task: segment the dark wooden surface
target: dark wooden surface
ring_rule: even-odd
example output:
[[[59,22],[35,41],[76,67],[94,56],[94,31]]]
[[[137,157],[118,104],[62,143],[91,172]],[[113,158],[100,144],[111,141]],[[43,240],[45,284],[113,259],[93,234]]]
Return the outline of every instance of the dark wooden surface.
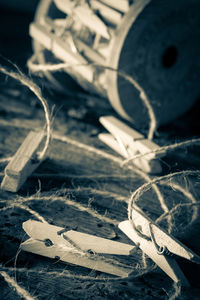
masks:
[[[52,201],[52,195],[60,195],[64,197],[68,197],[76,202],[86,206],[91,203],[92,208],[101,214],[120,221],[127,218],[127,202],[131,192],[142,184],[143,180],[134,173],[122,168],[118,165],[99,156],[69,144],[53,139],[49,149],[48,159],[43,163],[37,171],[38,175],[30,178],[20,191],[16,194],[0,191],[0,204],[2,208],[19,202],[20,196],[36,195],[24,204],[37,212],[46,219],[49,223],[124,242],[129,242],[127,238],[114,226],[91,216],[87,212],[82,212],[60,201]],[[140,269],[134,267],[142,264],[140,250],[131,258],[119,258],[122,262],[133,266],[136,277],[124,280],[110,281],[111,276],[69,265],[21,252],[17,258],[15,270],[15,258],[20,244],[26,237],[22,228],[22,222],[33,217],[28,212],[17,207],[1,211],[0,226],[1,233],[0,242],[1,246],[0,257],[1,270],[6,270],[11,277],[16,276],[17,282],[34,296],[39,299],[167,299],[172,291],[172,282],[158,269],[153,270],[144,275],[140,275]],[[86,96],[82,90],[71,90],[69,95],[59,95],[52,90],[50,84],[44,79],[37,79],[52,108],[55,104],[53,130],[60,135],[68,136],[81,142],[112,153],[97,139],[97,135],[103,130],[98,121],[99,116],[105,114],[115,114],[107,101],[91,96]],[[0,158],[12,156],[28,133],[30,129],[44,127],[44,115],[39,103],[32,93],[14,81],[1,76],[0,87]],[[27,72],[25,65],[28,58],[32,53],[30,39],[28,35],[28,25],[33,15],[21,15],[14,12],[1,10],[0,43],[0,51],[3,56],[11,60]],[[199,118],[199,103],[193,109],[184,116],[169,125],[159,129],[155,139],[159,145],[165,145],[180,140],[198,136],[200,131]],[[177,170],[199,168],[199,146],[194,146],[188,149],[183,149],[168,155],[165,161],[165,173]],[[157,216],[162,213],[154,193],[150,191],[141,198],[141,206],[153,217]],[[172,206],[179,202],[186,201],[182,195],[162,186],[168,205]],[[1,277],[0,283],[1,299],[18,299],[17,293],[11,289]],[[183,292],[180,299],[200,299],[200,283],[196,280],[192,288]],[[180,179],[180,184],[190,189],[198,199],[199,193],[199,182],[197,177],[186,180]],[[76,278],[77,275],[99,277],[107,277],[107,280],[100,281]],[[56,178],[52,176],[46,178],[41,174],[62,174],[63,177]],[[119,202],[114,195],[126,197],[127,201]],[[1,56],[1,64],[10,65]],[[182,227],[177,221],[175,233]],[[0,164],[1,177],[5,164]],[[49,201],[40,198],[44,196],[50,197]],[[109,193],[108,195],[100,194],[101,191]],[[148,259],[148,265],[152,266],[152,262]],[[191,271],[187,265],[186,273]],[[71,274],[70,279],[64,274]],[[187,212],[188,219],[191,212]]]

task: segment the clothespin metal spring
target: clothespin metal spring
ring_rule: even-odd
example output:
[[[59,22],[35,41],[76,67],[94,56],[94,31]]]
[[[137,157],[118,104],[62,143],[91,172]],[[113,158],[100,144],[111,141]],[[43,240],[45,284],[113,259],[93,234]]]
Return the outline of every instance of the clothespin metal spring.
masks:
[[[168,250],[166,246],[165,245],[161,246],[158,245],[155,239],[155,238],[152,227],[152,223],[149,223],[149,230],[151,239],[157,251],[157,254],[162,255],[174,256],[174,254]]]

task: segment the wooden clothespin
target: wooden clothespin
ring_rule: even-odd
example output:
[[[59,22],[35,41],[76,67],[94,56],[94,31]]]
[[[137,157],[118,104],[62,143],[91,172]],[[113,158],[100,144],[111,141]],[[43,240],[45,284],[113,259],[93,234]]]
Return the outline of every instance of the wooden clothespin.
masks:
[[[74,9],[74,11],[75,15],[80,19],[82,23],[96,33],[108,40],[110,39],[110,35],[109,35],[107,27],[101,19],[88,7],[83,6],[79,6]]]
[[[100,134],[98,138],[108,145],[108,146],[121,155],[126,158],[133,157],[134,155],[147,153],[159,148],[155,143],[145,138],[142,134],[131,128],[116,118],[112,116],[106,116],[99,119],[101,123],[111,134]],[[152,173],[157,174],[162,172],[161,162],[157,159],[165,155],[158,153],[160,154],[151,153],[143,157],[134,159],[133,162],[137,167],[148,173]]]
[[[108,32],[107,27],[104,23],[93,11],[88,5],[80,6],[76,6],[76,2],[68,1],[70,0],[65,1],[61,0],[54,0],[55,3],[58,8],[62,11],[68,15],[73,13],[81,22],[81,23],[89,28],[94,32],[95,32],[106,39],[110,39],[110,36]]]
[[[118,11],[125,13],[127,13],[129,9],[129,1],[125,0],[126,1],[122,0],[101,0],[101,2],[102,2],[109,7],[113,7],[112,8],[117,10]]]
[[[76,5],[76,1],[72,1],[66,0],[68,1],[58,0],[54,0],[54,2],[57,8],[63,12],[68,15],[71,14],[71,13],[75,7]]]
[[[119,228],[136,244],[140,247],[142,251],[152,259],[164,272],[176,282],[180,282],[184,286],[188,286],[190,285],[187,279],[180,268],[173,255],[179,256],[189,260],[196,263],[200,264],[200,257],[172,236],[167,233],[154,223],[145,215],[141,212],[135,207],[132,212],[132,220],[134,220],[134,227],[130,220],[123,221],[119,224]]]
[[[118,276],[127,277],[133,270],[129,267],[126,268],[117,264],[107,262],[96,254],[100,254],[129,255],[134,250],[135,246],[133,246],[87,234],[71,230],[68,231],[63,228],[56,226],[31,220],[29,220],[23,223],[23,229],[31,237],[20,245],[21,249],[32,253],[52,258],[57,258],[64,262],[85,267]]]
[[[88,63],[87,60],[83,58],[83,56],[78,53],[74,53],[71,47],[70,41],[63,41],[53,33],[48,31],[45,27],[38,23],[31,23],[29,29],[30,33],[29,31],[31,37],[33,38],[47,49],[53,53],[57,58],[67,63],[69,63],[69,66],[74,65],[72,64],[79,65],[76,68],[83,78],[84,78],[90,82],[92,82],[93,81],[94,73],[92,66],[85,65]],[[66,71],[67,67],[62,71]]]
[[[20,147],[12,158],[5,169],[5,175],[1,184],[1,189],[13,192],[17,192],[28,178],[40,164],[42,160],[38,160],[37,153],[39,150],[40,145],[44,137],[44,132],[35,132],[31,131],[26,138]]]

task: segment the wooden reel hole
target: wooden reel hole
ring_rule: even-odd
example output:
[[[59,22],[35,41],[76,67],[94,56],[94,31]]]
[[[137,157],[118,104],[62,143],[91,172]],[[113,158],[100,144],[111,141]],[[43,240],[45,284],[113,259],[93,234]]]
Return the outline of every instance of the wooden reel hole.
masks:
[[[175,46],[171,46],[169,47],[165,50],[163,55],[162,58],[162,63],[164,67],[165,68],[169,68],[173,67],[176,62],[178,58],[178,51],[176,47]]]

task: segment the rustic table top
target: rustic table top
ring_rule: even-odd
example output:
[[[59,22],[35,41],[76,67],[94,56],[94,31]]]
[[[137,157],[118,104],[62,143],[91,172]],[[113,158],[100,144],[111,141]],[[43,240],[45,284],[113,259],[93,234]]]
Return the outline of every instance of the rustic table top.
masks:
[[[17,254],[20,243],[26,239],[22,226],[23,222],[33,217],[30,212],[15,204],[23,205],[38,213],[50,223],[72,229],[123,242],[130,243],[128,239],[113,225],[65,203],[65,199],[69,199],[85,207],[90,207],[101,215],[105,215],[116,222],[125,220],[127,216],[127,204],[131,193],[144,182],[137,174],[102,156],[82,146],[84,144],[107,152],[116,155],[99,141],[97,135],[104,130],[98,121],[99,116],[106,114],[116,115],[110,106],[108,101],[86,93],[80,89],[73,90],[69,88],[69,94],[61,95],[54,91],[50,83],[44,78],[34,78],[40,85],[53,113],[52,127],[54,134],[68,138],[68,143],[59,139],[53,139],[50,145],[47,158],[40,166],[35,175],[29,178],[21,190],[16,194],[0,191],[0,226],[1,235],[0,268],[16,279],[18,283],[36,298],[41,299],[143,299],[165,299],[173,290],[171,280],[148,260],[147,265],[153,268],[147,272],[142,268],[141,251],[129,258],[119,258],[119,261],[133,266],[135,275],[130,279],[110,280],[111,276],[79,267],[66,264],[23,252]],[[30,130],[44,128],[44,113],[38,101],[32,93],[26,88],[14,81],[1,75],[0,88],[0,158],[10,157],[14,154]],[[27,74],[26,61],[32,55],[31,43],[28,33],[28,26],[32,19],[32,15],[0,10],[0,44],[1,64],[11,67],[5,58],[12,60]],[[199,102],[193,109],[185,115],[168,125],[159,129],[154,141],[161,145],[166,145],[180,140],[198,137],[200,132],[199,115]],[[187,149],[181,149],[169,154],[165,160],[165,173],[186,169],[196,170],[200,167],[199,154],[199,146],[193,146]],[[141,207],[154,218],[162,213],[154,192],[148,191],[141,199]],[[183,196],[165,187],[161,187],[162,191],[166,196],[168,205],[172,206],[181,201],[186,201]],[[188,179],[180,178],[179,183],[188,188],[198,199],[199,191],[198,177]],[[2,299],[16,299],[20,298],[2,279],[0,283]],[[195,287],[183,292],[182,299],[199,299],[200,292],[200,283],[195,283]],[[6,164],[0,164],[1,179]],[[190,269],[186,266],[186,274]],[[108,280],[99,280],[106,277]],[[94,277],[90,280],[87,276]],[[178,236],[178,230],[174,232]],[[55,198],[60,197],[61,201]]]

